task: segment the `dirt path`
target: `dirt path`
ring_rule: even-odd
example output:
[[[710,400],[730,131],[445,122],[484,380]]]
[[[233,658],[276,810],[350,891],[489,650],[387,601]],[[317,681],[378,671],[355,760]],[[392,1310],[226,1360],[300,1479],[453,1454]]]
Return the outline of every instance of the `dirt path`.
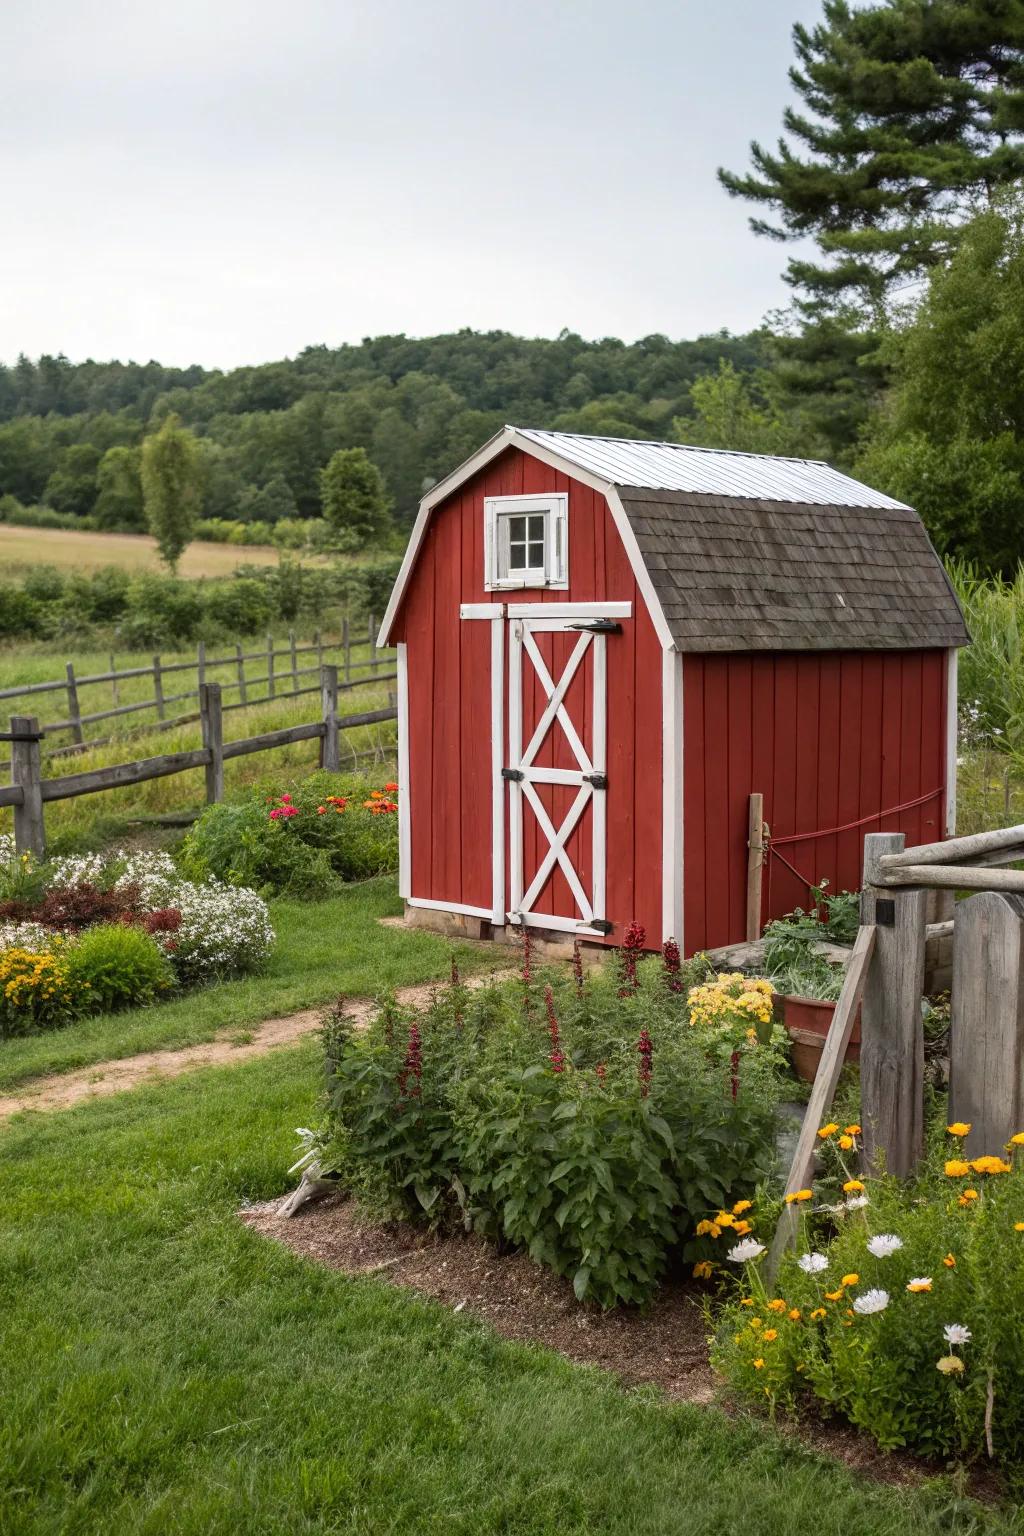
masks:
[[[49,1111],[68,1108],[88,1099],[110,1096],[144,1084],[158,1082],[203,1067],[238,1063],[295,1043],[318,1028],[323,1011],[322,1007],[264,1021],[252,1029],[250,1038],[236,1044],[226,1034],[209,1042],[174,1050],[157,1050],[101,1062],[73,1072],[32,1079],[14,1094],[0,1097],[0,1123],[23,1110]],[[436,983],[429,983],[398,989],[397,996],[401,1004],[416,1007],[426,1004]],[[357,1028],[365,1025],[376,1005],[371,999],[350,999],[347,1009]],[[464,985],[475,989],[507,971],[467,978]],[[236,1040],[240,1031],[232,1030]]]

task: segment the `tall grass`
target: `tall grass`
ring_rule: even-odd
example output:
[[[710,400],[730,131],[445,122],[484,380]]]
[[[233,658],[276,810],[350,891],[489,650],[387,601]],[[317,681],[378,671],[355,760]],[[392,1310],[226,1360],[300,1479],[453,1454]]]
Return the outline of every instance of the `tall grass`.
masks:
[[[1024,566],[1020,567],[1012,580],[982,574],[971,563],[952,561],[948,564],[950,578],[962,605],[972,642],[960,652],[958,681],[961,721],[965,728],[966,746],[975,746],[985,739],[1007,750],[1024,765]]]

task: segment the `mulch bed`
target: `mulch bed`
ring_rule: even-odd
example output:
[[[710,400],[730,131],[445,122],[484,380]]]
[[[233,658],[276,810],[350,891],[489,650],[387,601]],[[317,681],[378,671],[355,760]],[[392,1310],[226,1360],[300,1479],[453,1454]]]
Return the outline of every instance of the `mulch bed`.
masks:
[[[714,1403],[726,1413],[738,1413],[710,1368],[702,1289],[679,1279],[666,1283],[649,1309],[642,1312],[624,1308],[606,1312],[578,1304],[568,1281],[538,1267],[522,1254],[501,1254],[477,1237],[460,1235],[438,1238],[405,1224],[373,1225],[360,1215],[356,1203],[339,1193],[305,1206],[293,1218],[278,1216],[280,1200],[244,1207],[239,1214],[248,1226],[306,1258],[349,1275],[373,1277],[417,1293],[484,1322],[505,1338],[547,1346],[575,1363],[608,1369],[627,1387],[654,1385],[672,1400],[704,1405]],[[779,1431],[879,1482],[914,1484],[943,1470],[904,1453],[883,1453],[866,1437],[842,1422],[806,1419],[798,1423],[780,1422]],[[980,1498],[999,1497],[996,1481],[981,1473],[972,1482],[971,1493]]]

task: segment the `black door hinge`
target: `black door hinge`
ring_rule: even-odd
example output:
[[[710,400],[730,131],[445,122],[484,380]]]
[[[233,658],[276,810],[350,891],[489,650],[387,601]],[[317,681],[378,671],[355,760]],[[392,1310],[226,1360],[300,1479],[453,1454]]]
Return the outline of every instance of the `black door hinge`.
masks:
[[[506,767],[501,770],[503,778],[510,781],[519,782],[523,780],[525,776],[522,770]]]
[[[583,922],[577,925],[579,928],[587,928],[601,933],[606,935],[612,933],[614,925],[610,921],[602,919],[593,919],[589,922]]]
[[[610,618],[597,618],[597,619],[570,624],[568,628],[573,631],[590,632],[597,634],[622,634],[622,624]]]
[[[583,775],[583,782],[591,784],[596,789],[600,789],[604,790],[608,788],[608,780],[607,775],[602,772],[596,772],[588,775]]]

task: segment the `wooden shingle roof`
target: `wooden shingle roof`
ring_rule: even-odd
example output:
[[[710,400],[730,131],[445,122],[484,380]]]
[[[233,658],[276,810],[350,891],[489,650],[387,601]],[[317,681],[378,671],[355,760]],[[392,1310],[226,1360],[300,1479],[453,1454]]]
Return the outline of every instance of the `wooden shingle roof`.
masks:
[[[825,505],[622,486],[617,491],[677,648],[686,651],[882,649],[961,646],[969,641],[962,614],[944,569],[916,512],[895,503],[881,507]]]

